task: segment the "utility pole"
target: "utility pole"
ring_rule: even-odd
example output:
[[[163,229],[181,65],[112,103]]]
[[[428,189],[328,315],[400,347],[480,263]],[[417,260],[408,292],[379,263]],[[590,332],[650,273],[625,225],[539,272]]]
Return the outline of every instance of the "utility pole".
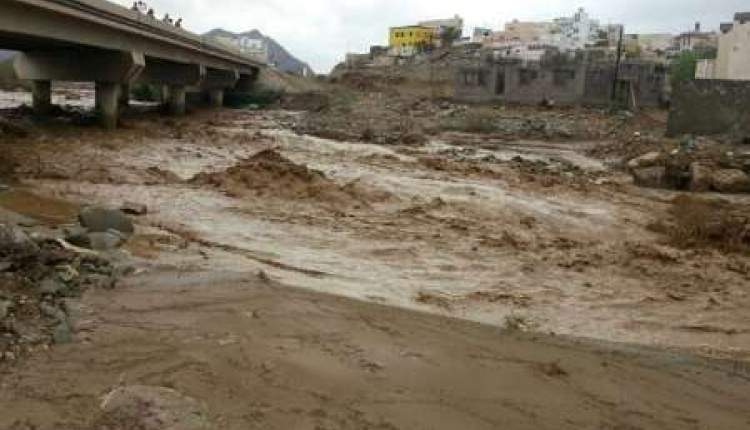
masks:
[[[616,65],[615,64],[614,78],[612,84],[612,89],[611,100],[613,105],[616,100],[618,83],[622,56],[623,43],[624,31],[624,25],[620,25],[619,38],[617,50]]]

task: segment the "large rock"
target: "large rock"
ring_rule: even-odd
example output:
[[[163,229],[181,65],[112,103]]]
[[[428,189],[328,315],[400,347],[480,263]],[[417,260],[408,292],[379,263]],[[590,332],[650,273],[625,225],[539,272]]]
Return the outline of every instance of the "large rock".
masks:
[[[725,193],[735,193],[750,192],[750,176],[742,170],[736,169],[724,169],[715,171],[712,176],[712,182],[713,188],[717,191]]]
[[[106,395],[101,406],[103,412],[102,423],[110,427],[125,424],[127,429],[150,430],[205,430],[212,429],[204,407],[197,401],[169,388],[142,386],[128,386],[118,388]]]
[[[628,162],[628,167],[632,170],[648,167],[652,167],[656,165],[660,162],[662,158],[662,154],[659,152],[653,151],[655,152],[650,152],[636,158],[635,158]]]
[[[712,175],[713,173],[711,169],[697,162],[695,162],[690,165],[690,190],[694,192],[706,192],[710,190],[712,186]]]
[[[83,210],[79,215],[79,220],[82,226],[86,228],[89,232],[104,233],[110,230],[115,230],[127,235],[134,234],[134,226],[131,220],[120,210],[92,207]]]
[[[657,188],[663,188],[666,184],[666,167],[648,167],[646,168],[633,169],[633,175],[635,184],[642,187]]]
[[[0,253],[8,254],[19,253],[34,253],[39,251],[39,248],[33,240],[20,228],[12,225],[4,224],[0,224]]]

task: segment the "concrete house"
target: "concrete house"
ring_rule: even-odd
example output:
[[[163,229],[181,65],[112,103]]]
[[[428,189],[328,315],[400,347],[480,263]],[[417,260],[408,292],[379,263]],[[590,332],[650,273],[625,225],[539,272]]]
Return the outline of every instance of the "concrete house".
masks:
[[[719,37],[717,58],[713,60],[703,60],[698,64],[696,78],[701,79],[744,80],[750,80],[750,12],[736,14],[732,23],[722,24]]]
[[[611,102],[613,87],[617,86],[617,96],[621,103],[635,108],[643,106],[657,106],[664,101],[667,78],[667,68],[662,64],[640,61],[628,61],[621,64],[617,74],[614,61],[591,61],[581,57],[573,59],[567,56],[549,55],[537,62],[525,62],[514,59],[496,60],[487,54],[480,63],[462,65],[457,71],[454,86],[454,94],[457,99],[468,102],[502,102],[524,104],[538,104],[549,100],[564,105],[605,105]]]

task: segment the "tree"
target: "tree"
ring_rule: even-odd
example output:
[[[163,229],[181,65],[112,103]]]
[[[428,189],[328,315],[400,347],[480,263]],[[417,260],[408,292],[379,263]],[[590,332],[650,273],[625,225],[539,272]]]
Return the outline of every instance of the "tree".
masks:
[[[697,50],[684,51],[672,62],[670,76],[672,85],[678,85],[683,82],[695,79],[697,64],[699,60],[715,58],[716,54],[716,49],[695,49]]]

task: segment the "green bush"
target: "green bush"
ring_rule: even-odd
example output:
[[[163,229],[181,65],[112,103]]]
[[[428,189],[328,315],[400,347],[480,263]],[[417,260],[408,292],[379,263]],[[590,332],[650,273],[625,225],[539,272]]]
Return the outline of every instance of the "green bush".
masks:
[[[138,84],[133,87],[131,91],[131,95],[133,99],[138,101],[153,102],[159,101],[159,94],[157,90],[152,86],[147,84]]]
[[[225,106],[235,108],[245,108],[252,105],[255,105],[259,107],[266,107],[277,102],[283,97],[284,93],[283,91],[270,89],[259,89],[249,93],[233,92],[229,91],[225,93],[224,100]]]

